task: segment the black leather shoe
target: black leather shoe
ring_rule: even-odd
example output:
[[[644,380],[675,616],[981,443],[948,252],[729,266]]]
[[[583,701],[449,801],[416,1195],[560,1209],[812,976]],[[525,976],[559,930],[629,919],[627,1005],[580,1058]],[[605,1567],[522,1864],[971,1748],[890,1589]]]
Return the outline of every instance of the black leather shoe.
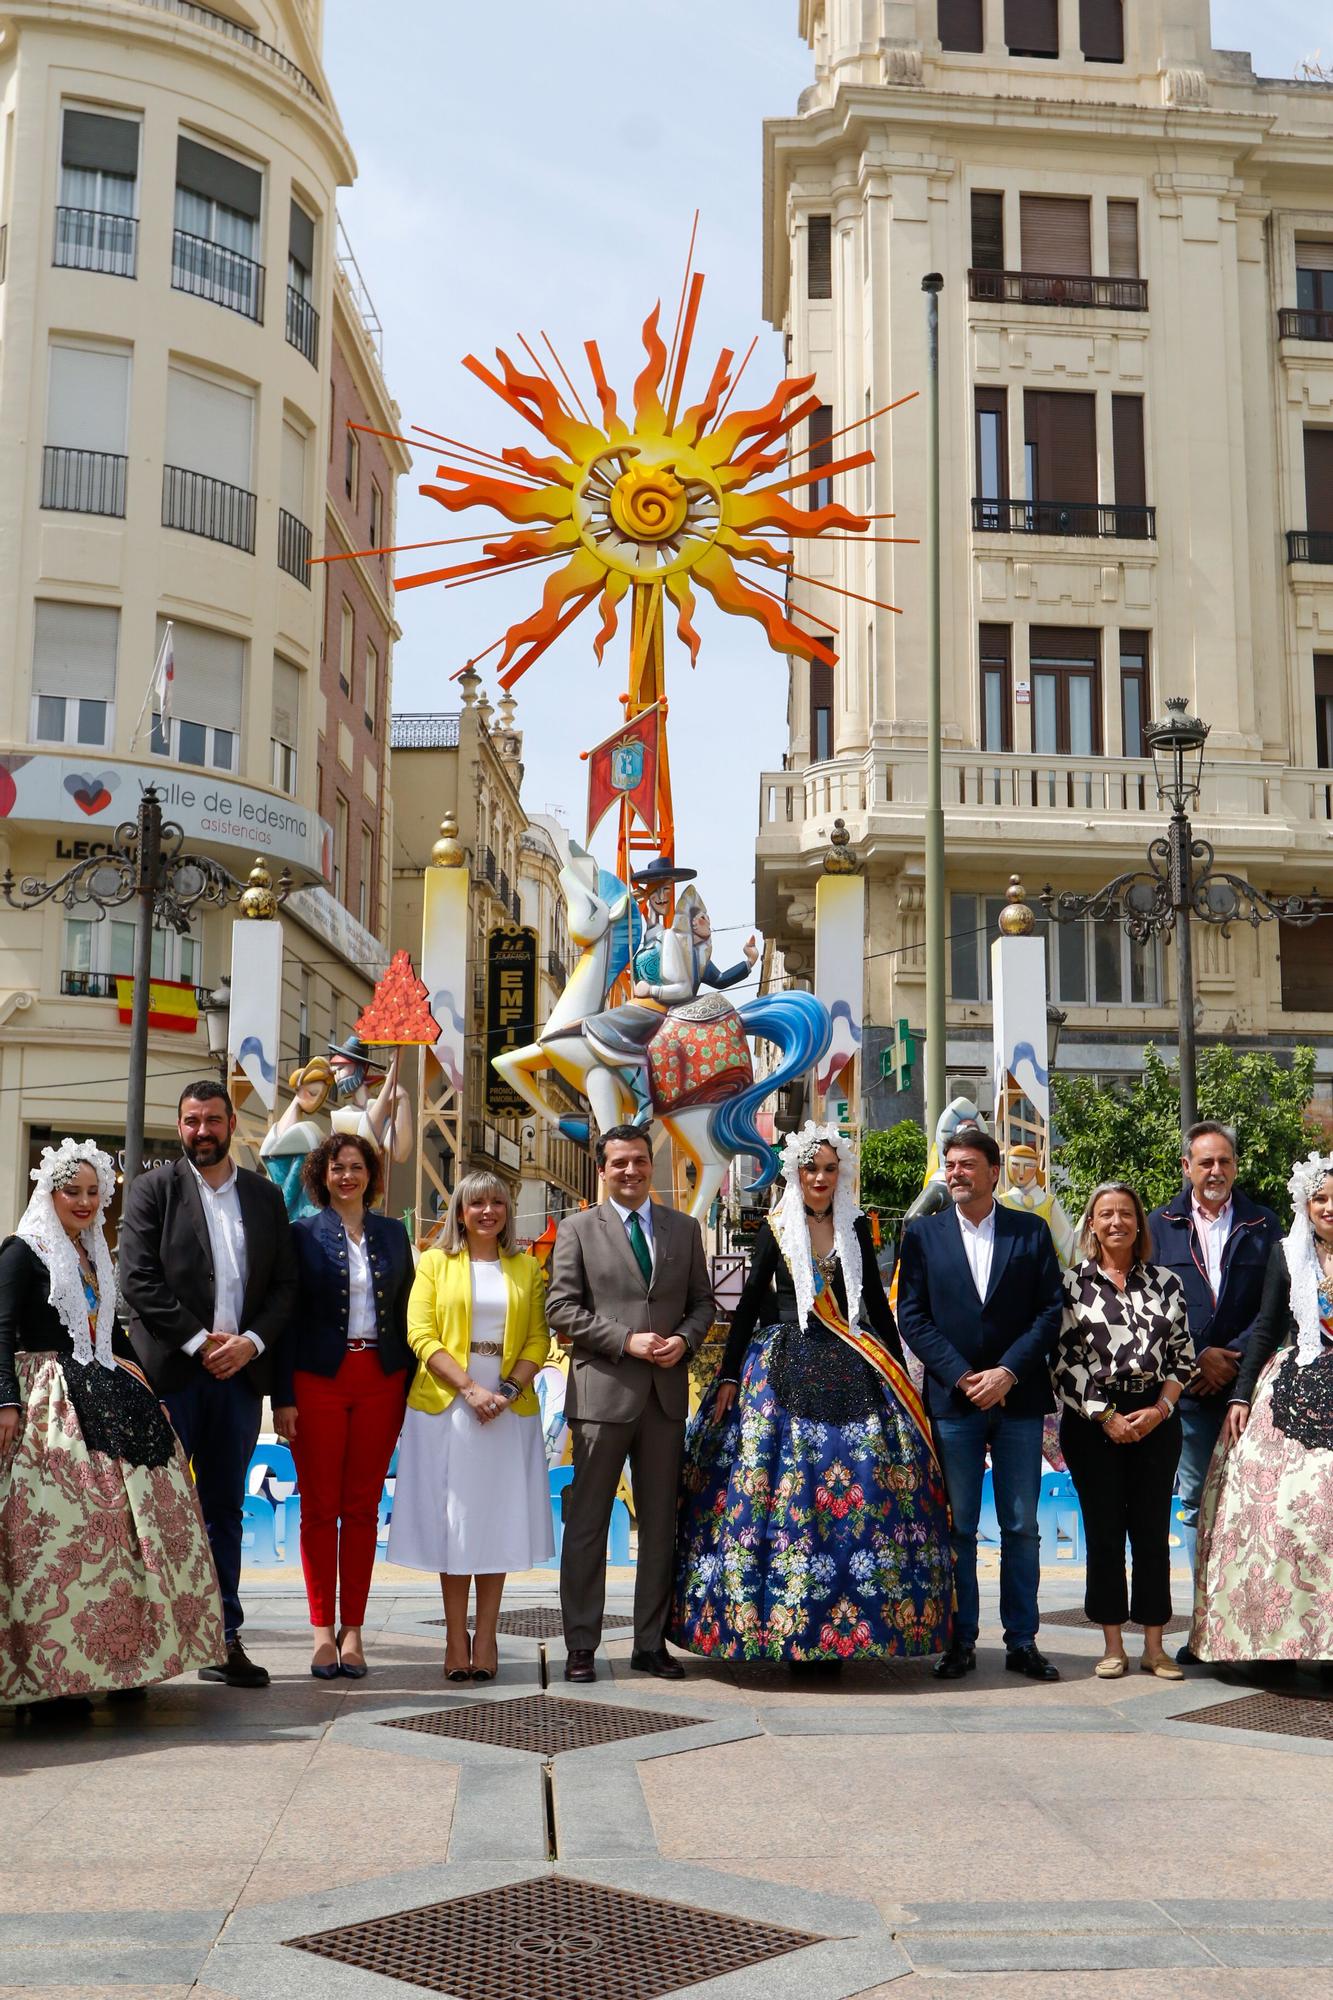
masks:
[[[202,1680],[223,1683],[233,1687],[256,1688],[268,1687],[271,1677],[265,1668],[249,1659],[238,1637],[228,1644],[225,1662],[221,1665],[200,1669],[198,1677]]]
[[[955,1644],[951,1646],[935,1664],[932,1670],[934,1677],[944,1680],[961,1679],[968,1673],[976,1670],[975,1646]]]
[[[1187,1643],[1182,1645],[1176,1650],[1175,1657],[1176,1663],[1183,1666],[1190,1666],[1203,1664],[1200,1658]]]
[[[568,1653],[564,1673],[565,1680],[569,1682],[594,1682],[597,1677],[594,1649],[571,1648]]]
[[[1021,1674],[1030,1679],[1047,1682],[1060,1680],[1059,1670],[1047,1660],[1034,1645],[1009,1650],[1006,1655],[1006,1670]]]
[[[685,1671],[681,1663],[669,1654],[664,1645],[654,1650],[634,1650],[631,1654],[630,1665],[633,1670],[652,1674],[658,1677],[676,1680],[685,1679]]]

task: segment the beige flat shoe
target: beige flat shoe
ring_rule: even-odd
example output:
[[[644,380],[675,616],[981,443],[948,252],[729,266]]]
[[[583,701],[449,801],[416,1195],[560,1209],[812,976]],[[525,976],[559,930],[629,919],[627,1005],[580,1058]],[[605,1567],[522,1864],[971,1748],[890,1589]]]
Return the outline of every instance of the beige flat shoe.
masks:
[[[1126,1674],[1128,1665],[1126,1657],[1111,1655],[1098,1662],[1094,1670],[1096,1678],[1111,1680],[1121,1678]]]
[[[1183,1672],[1165,1653],[1151,1657],[1145,1654],[1139,1661],[1140,1671],[1151,1674],[1166,1681],[1179,1682],[1186,1678]]]

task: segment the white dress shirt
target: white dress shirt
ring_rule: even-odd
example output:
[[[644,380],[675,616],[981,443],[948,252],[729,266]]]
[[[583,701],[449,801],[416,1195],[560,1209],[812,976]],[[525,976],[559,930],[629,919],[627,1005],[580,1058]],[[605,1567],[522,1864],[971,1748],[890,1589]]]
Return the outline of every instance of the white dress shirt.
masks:
[[[1228,1199],[1216,1216],[1211,1216],[1202,1209],[1196,1200],[1192,1200],[1193,1223],[1202,1248],[1210,1287],[1215,1302],[1220,1289],[1222,1262],[1226,1245],[1233,1226],[1234,1214],[1232,1200]]]
[[[638,1214],[648,1248],[655,1269],[655,1242],[652,1218],[652,1201],[647,1199],[637,1210],[624,1208],[611,1197],[610,1205],[614,1208],[624,1227],[628,1240],[630,1219],[633,1214]]]
[[[993,1202],[985,1217],[975,1223],[969,1221],[959,1208],[955,1210],[961,1234],[964,1251],[979,1298],[984,1303],[987,1293],[993,1256],[995,1227],[995,1206]]]
[[[373,1274],[364,1233],[358,1242],[345,1232],[348,1251],[349,1309],[347,1340],[377,1341],[377,1330],[373,1292]]]
[[[214,1310],[212,1331],[223,1333],[242,1332],[253,1343],[257,1355],[264,1353],[264,1344],[256,1333],[240,1326],[248,1268],[248,1260],[235,1166],[226,1182],[215,1188],[189,1163],[201,1201],[211,1249],[214,1275]],[[194,1354],[204,1345],[208,1334],[203,1330],[184,1345],[185,1353]]]

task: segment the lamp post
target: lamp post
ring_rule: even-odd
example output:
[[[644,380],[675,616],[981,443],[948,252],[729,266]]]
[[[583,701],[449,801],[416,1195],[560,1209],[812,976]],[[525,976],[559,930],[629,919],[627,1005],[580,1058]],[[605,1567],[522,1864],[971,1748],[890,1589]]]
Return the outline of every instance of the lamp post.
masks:
[[[944,819],[942,798],[941,583],[939,420],[939,294],[943,287],[942,275],[932,271],[921,280],[927,308],[926,568],[927,572],[927,801],[925,822],[926,1052],[926,1133],[933,1137],[945,1106],[946,1070]]]
[[[219,908],[261,893],[273,906],[285,900],[293,885],[289,870],[284,869],[275,894],[260,863],[249,882],[241,882],[213,858],[184,852],[182,827],[163,821],[160,795],[151,783],[142,792],[137,818],[118,825],[108,852],[79,862],[52,882],[30,875],[17,880],[9,868],[0,879],[0,893],[11,907],[28,911],[50,902],[67,909],[96,910],[96,921],[131,902],[135,905],[131,1023],[123,1184],[126,1196],[141,1168],[147,1080],[147,1048],[153,930],[169,928],[186,935],[195,909],[206,904]]]
[[[225,1086],[229,1062],[228,1041],[231,1003],[230,974],[222,974],[218,984],[199,1005],[204,1018],[209,1057],[218,1064],[221,1079]]]
[[[1144,728],[1152,756],[1158,801],[1172,808],[1166,834],[1149,844],[1147,869],[1126,871],[1089,895],[1043,888],[1040,900],[1047,917],[1058,923],[1115,921],[1137,942],[1144,943],[1168,932],[1175,936],[1178,1021],[1181,1135],[1196,1121],[1196,1038],[1191,926],[1194,919],[1220,928],[1225,936],[1232,922],[1243,921],[1254,927],[1276,919],[1306,925],[1327,912],[1325,898],[1274,897],[1235,874],[1216,866],[1213,845],[1194,835],[1188,811],[1200,795],[1204,750],[1210,726],[1189,713],[1185,698],[1170,697],[1165,718]]]

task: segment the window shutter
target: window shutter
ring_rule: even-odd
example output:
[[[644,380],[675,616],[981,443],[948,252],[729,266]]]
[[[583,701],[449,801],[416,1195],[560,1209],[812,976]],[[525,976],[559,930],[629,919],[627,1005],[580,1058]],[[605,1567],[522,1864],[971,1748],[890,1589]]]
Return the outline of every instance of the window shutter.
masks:
[[[1117,394],[1112,396],[1112,424],[1115,503],[1123,507],[1143,507],[1147,505],[1143,410],[1142,396]]]
[[[1327,769],[1333,766],[1333,655],[1316,653],[1313,658],[1316,723],[1317,761],[1320,768]]]
[[[1004,254],[1003,199],[1001,194],[989,192],[973,192],[971,198],[972,265],[974,269],[1002,271],[1005,267]]]
[[[1010,54],[1055,57],[1059,55],[1059,0],[1005,0],[1004,16],[1006,45]]]
[[[1317,533],[1333,533],[1333,431],[1306,427],[1304,434],[1304,447],[1307,531]]]
[[[314,243],[315,225],[313,219],[293,200],[290,205],[289,244],[289,255],[305,272],[312,273],[314,268]]]
[[[1090,203],[1084,198],[1021,195],[1020,204],[1022,270],[1040,275],[1091,276]]]
[[[1080,0],[1080,44],[1086,60],[1121,63],[1124,59],[1123,0]]]
[[[282,448],[280,474],[280,506],[299,520],[304,521],[306,509],[306,440],[304,435],[289,419],[284,419],[282,430]]]
[[[49,351],[48,403],[45,443],[53,446],[121,455],[125,454],[130,364],[129,352],[68,345],[53,341]]]
[[[1046,662],[1096,668],[1099,662],[1099,631],[1090,629],[1031,626],[1029,633],[1029,659],[1033,665]]]
[[[812,300],[829,300],[832,296],[832,259],[831,216],[827,214],[813,214],[807,217],[806,232],[807,264],[807,299]]]
[[[66,107],[63,120],[61,161],[65,167],[111,173],[132,178],[137,176],[139,145],[139,126],[136,122]]]
[[[1006,424],[1007,393],[1004,389],[977,388],[975,392],[976,430],[976,478],[974,490],[979,498],[994,500],[1006,500],[1009,495],[1007,431]],[[988,417],[996,419],[995,425],[988,427],[995,440],[994,464],[990,462],[987,447],[988,428],[982,420]]]
[[[273,701],[272,738],[293,749],[297,743],[297,729],[299,714],[300,672],[294,664],[275,656],[273,668]]]
[[[1037,491],[1027,498],[1044,502],[1094,505],[1098,501],[1097,476],[1095,397],[1090,394],[1069,392],[1025,391],[1025,441],[1037,448]]]
[[[984,49],[983,0],[938,0],[938,32],[942,47],[945,51],[982,53]]]
[[[1111,199],[1107,204],[1108,240],[1108,276],[1119,278],[1137,278],[1139,274],[1138,205],[1135,200]]]
[[[69,697],[82,697],[110,702],[115,698],[119,612],[115,609],[39,600],[36,606],[33,677],[33,693]]]
[[[262,175],[257,171],[182,135],[178,141],[177,186],[217,202],[257,221],[261,213]]]
[[[173,628],[174,681],[173,705],[176,717],[238,734],[241,727],[245,643],[239,638],[176,619]],[[156,646],[160,648],[167,621],[158,617]]]
[[[812,760],[818,760],[832,753],[831,726],[833,695],[833,670],[823,662],[812,662],[808,671],[808,680],[810,711],[810,738],[809,753]],[[829,736],[826,744],[820,744],[817,717],[821,711],[828,719]]]
[[[167,424],[167,462],[247,490],[251,487],[251,440],[253,401],[249,394],[173,366],[169,370]]]
[[[1319,921],[1302,928],[1279,921],[1281,1004],[1283,1011],[1324,1013],[1327,1009],[1329,992],[1333,989],[1333,926]]]
[[[1333,241],[1298,240],[1295,247],[1296,268],[1325,271],[1333,270]]]

